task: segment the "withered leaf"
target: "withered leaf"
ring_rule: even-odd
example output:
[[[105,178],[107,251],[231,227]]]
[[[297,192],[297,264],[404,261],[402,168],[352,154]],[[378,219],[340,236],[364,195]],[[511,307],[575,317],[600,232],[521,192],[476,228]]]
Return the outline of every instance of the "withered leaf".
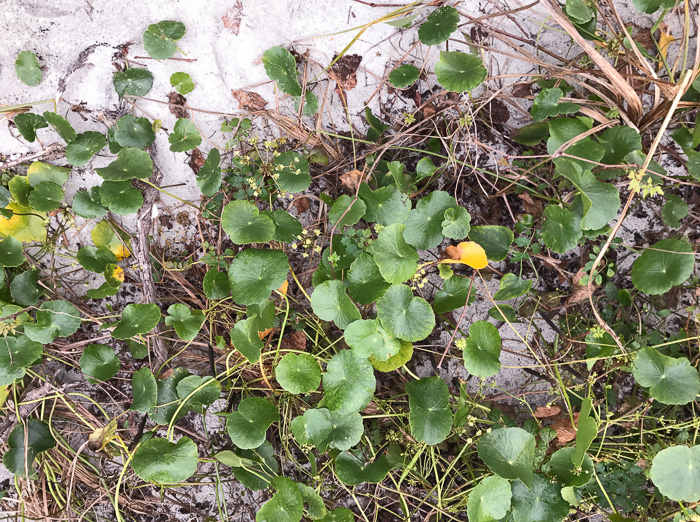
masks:
[[[341,183],[349,192],[354,194],[358,189],[362,181],[364,176],[362,172],[356,169],[347,172],[339,177]]]
[[[184,106],[186,102],[186,98],[177,92],[173,91],[167,95],[170,106],[169,107],[170,112],[178,118],[189,118],[189,113],[188,109]]]
[[[239,34],[243,8],[242,4],[239,0],[230,8],[222,18],[223,25],[229,32],[236,36]]]
[[[329,72],[329,76],[335,81],[336,81],[341,88],[346,91],[353,89],[357,84],[356,72],[362,60],[362,56],[356,54],[352,55],[344,55],[332,66]]]
[[[254,92],[239,90],[231,90],[232,94],[242,109],[249,110],[263,110],[267,103],[260,95]]]

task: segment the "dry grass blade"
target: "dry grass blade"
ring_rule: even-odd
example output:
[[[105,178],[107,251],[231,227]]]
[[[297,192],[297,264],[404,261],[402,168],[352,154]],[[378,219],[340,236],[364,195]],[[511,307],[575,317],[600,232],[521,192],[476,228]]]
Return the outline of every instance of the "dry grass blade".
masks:
[[[616,69],[597,51],[581,36],[573,25],[559,7],[550,0],[542,0],[543,7],[549,12],[552,17],[569,35],[588,55],[602,71],[611,83],[610,88],[623,98],[627,103],[627,111],[631,120],[638,123],[642,117],[644,112],[641,101],[635,91]]]

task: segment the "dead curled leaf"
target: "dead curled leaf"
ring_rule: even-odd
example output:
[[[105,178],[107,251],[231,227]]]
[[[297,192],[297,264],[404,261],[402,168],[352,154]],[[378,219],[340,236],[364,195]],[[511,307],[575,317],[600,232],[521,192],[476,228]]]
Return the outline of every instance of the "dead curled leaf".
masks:
[[[294,199],[293,204],[296,209],[298,214],[301,214],[309,210],[309,199],[305,197],[301,196]]]
[[[357,84],[356,72],[362,60],[362,56],[354,54],[356,55],[344,55],[329,69],[329,76],[332,80],[336,81],[341,88],[346,91],[353,89]]]
[[[543,205],[542,201],[538,200],[537,201],[533,200],[529,193],[523,193],[518,196],[522,201],[523,207],[526,213],[536,216],[542,213],[543,209]]]
[[[243,8],[242,4],[239,0],[230,8],[222,18],[223,25],[228,31],[234,35],[238,35],[240,30],[240,26],[242,19],[242,12]]]
[[[576,438],[576,428],[572,424],[570,416],[566,416],[550,426],[557,433],[556,442],[557,446],[563,446]],[[573,414],[573,419],[576,427],[578,423],[579,413],[577,412]]]
[[[534,413],[534,417],[539,419],[553,417],[559,415],[561,412],[561,407],[555,405],[551,407],[545,407],[541,406],[536,409]]]
[[[306,347],[307,339],[306,335],[304,331],[294,331],[288,336],[283,338],[281,345],[282,350],[305,351]]]
[[[167,95],[170,106],[169,107],[170,112],[175,116],[179,118],[189,118],[189,111],[185,106],[186,102],[186,98],[180,94],[173,91]]]
[[[232,90],[231,92],[241,108],[245,110],[251,110],[255,111],[264,109],[267,103],[259,94],[250,91],[236,90]]]
[[[347,172],[339,177],[341,183],[349,192],[354,194],[357,190],[362,181],[364,174],[360,171],[355,169],[351,171]]]
[[[197,174],[204,164],[205,159],[200,149],[196,147],[196,148],[192,150],[189,161],[189,165],[195,174]]]
[[[576,303],[588,300],[597,287],[593,284],[589,292],[588,285],[582,285],[580,282],[586,274],[585,268],[580,268],[572,279],[571,288],[571,295],[567,301],[567,305]]]

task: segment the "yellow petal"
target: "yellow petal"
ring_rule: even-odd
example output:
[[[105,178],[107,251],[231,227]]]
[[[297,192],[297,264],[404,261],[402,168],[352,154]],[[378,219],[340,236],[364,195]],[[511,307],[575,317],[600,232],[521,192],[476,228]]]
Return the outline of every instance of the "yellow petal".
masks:
[[[460,262],[466,264],[475,269],[480,269],[484,268],[488,265],[488,261],[484,249],[477,243],[469,241],[471,242],[462,242],[457,247],[460,252]]]
[[[288,288],[288,281],[285,280],[284,282],[277,291],[278,292],[284,295],[286,295]]]
[[[670,45],[676,39],[672,35],[661,30],[658,44],[659,46],[660,53],[664,60],[667,58],[668,49]]]

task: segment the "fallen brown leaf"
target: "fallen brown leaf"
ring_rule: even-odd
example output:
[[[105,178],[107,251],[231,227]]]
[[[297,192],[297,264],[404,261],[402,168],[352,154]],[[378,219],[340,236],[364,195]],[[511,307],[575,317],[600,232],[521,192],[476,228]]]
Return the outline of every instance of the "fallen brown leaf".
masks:
[[[306,349],[307,338],[304,331],[295,331],[287,337],[282,338],[281,349],[286,350],[305,351]]]
[[[576,438],[576,428],[573,427],[569,416],[565,416],[560,420],[550,426],[554,430],[557,432],[556,442],[557,446],[563,446]],[[573,416],[574,422],[577,427],[579,414],[577,411]]]
[[[347,172],[339,177],[341,183],[349,192],[354,194],[357,190],[363,179],[364,174],[356,169],[351,171]]]
[[[196,148],[191,151],[189,162],[189,165],[195,174],[199,172],[203,165],[205,161],[205,159],[202,153],[199,149],[200,148]]]
[[[239,90],[232,90],[231,92],[241,108],[247,110],[263,110],[268,103],[258,94],[254,92]]]
[[[590,291],[589,290],[587,285],[580,284],[581,279],[587,274],[582,267],[573,277],[571,285],[572,289],[570,297],[567,301],[567,305],[576,303],[588,300],[596,288],[596,285],[592,285]]]
[[[529,193],[523,193],[518,196],[521,200],[526,213],[536,216],[542,213],[543,209],[543,204],[540,200],[534,201]]]
[[[301,214],[309,210],[309,199],[305,197],[299,197],[294,200],[293,204],[296,209],[298,214]]]
[[[329,72],[329,76],[335,81],[336,81],[341,88],[346,91],[353,89],[357,84],[356,72],[362,60],[362,56],[354,54],[356,55],[344,55],[332,66]]]
[[[170,106],[169,107],[170,112],[174,115],[179,118],[189,118],[189,113],[188,109],[184,106],[186,102],[186,98],[180,94],[173,91],[167,95]]]
[[[541,406],[536,409],[534,413],[534,417],[539,419],[553,417],[561,413],[561,407],[556,405],[551,407],[543,407]]]
[[[223,25],[229,32],[236,36],[239,34],[240,26],[242,19],[242,12],[243,8],[242,4],[239,0],[230,8],[222,18]]]

